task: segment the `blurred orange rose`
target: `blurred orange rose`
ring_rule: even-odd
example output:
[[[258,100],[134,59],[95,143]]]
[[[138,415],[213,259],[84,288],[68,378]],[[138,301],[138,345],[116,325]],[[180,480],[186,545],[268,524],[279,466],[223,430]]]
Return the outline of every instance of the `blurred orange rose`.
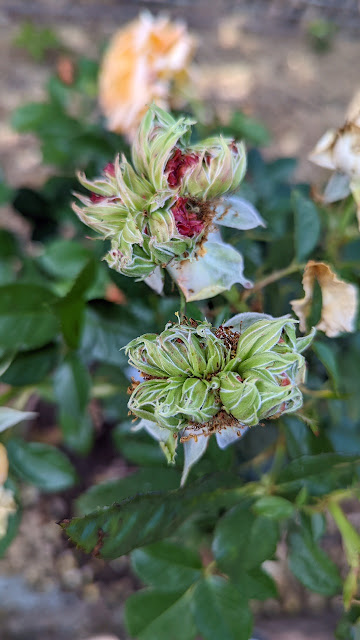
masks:
[[[126,135],[131,140],[148,105],[154,102],[163,109],[168,109],[181,95],[181,88],[186,86],[189,80],[189,64],[195,50],[195,41],[189,34],[184,23],[172,22],[164,16],[154,17],[147,12],[141,14],[138,18],[116,33],[111,42],[101,64],[99,78],[99,97],[100,105],[106,117],[109,129]]]

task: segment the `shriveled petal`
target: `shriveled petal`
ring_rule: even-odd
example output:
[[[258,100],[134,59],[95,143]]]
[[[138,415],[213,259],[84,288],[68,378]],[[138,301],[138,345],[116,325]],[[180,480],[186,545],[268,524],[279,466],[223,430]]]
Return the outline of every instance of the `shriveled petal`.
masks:
[[[342,129],[338,131],[336,141],[333,150],[333,155],[336,169],[340,170],[350,176],[359,177],[360,175],[360,156],[359,152],[360,134],[360,128],[352,123],[346,123]]]
[[[5,448],[3,444],[0,443],[0,486],[4,484],[8,476],[8,470],[9,466],[6,448]]]
[[[260,320],[274,320],[273,316],[268,314],[253,312],[244,312],[236,315],[231,318],[225,322],[223,326],[233,328],[235,332],[239,332],[241,333],[251,326],[254,323]]]
[[[183,444],[184,448],[184,466],[181,481],[181,486],[184,486],[185,483],[191,468],[202,456],[204,454],[208,444],[209,438],[203,435],[196,437],[192,437]],[[184,434],[186,437],[186,429]]]
[[[240,426],[235,428],[233,427],[227,427],[216,433],[216,437],[217,443],[220,449],[224,449],[228,447],[228,446],[232,444],[241,437],[248,431],[249,427],[245,426]]]
[[[321,138],[309,156],[309,160],[315,164],[322,167],[333,170],[336,169],[336,165],[333,152],[333,147],[336,140],[337,134],[336,130],[331,129],[326,132]]]
[[[303,299],[291,301],[291,305],[295,313],[300,319],[300,330],[306,332],[306,320],[310,312],[313,294],[315,280],[317,280],[321,288],[322,296],[322,305],[321,318],[317,328],[323,331],[329,337],[335,337],[344,332],[354,332],[358,302],[358,292],[356,287],[352,284],[340,280],[337,276],[327,264],[321,262],[309,261],[306,266],[303,277],[303,285],[305,296]]]
[[[246,288],[250,288],[253,284],[243,276],[244,265],[242,255],[229,244],[222,242],[207,241],[203,246],[204,254],[193,261],[187,260],[167,267],[170,274],[183,292],[187,301],[191,301],[200,300],[213,297],[226,290],[230,289],[233,284],[239,283]]]
[[[254,206],[248,201],[243,198],[234,195],[225,198],[215,206],[216,214],[213,221],[217,224],[241,230],[246,230],[254,228],[258,226],[266,226],[265,222]]]
[[[350,193],[350,181],[349,177],[345,174],[340,172],[335,172],[332,176],[326,186],[323,196],[323,202],[329,204],[343,199],[347,197]]]
[[[158,294],[160,295],[163,293],[164,283],[164,276],[160,266],[157,266],[155,270],[148,276],[144,280],[145,283]]]

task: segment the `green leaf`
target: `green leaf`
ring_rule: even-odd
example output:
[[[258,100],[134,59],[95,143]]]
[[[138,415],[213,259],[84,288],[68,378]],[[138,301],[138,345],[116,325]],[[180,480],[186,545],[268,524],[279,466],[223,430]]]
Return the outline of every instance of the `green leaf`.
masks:
[[[296,259],[300,262],[306,258],[316,246],[320,235],[321,227],[320,220],[316,205],[310,200],[304,196],[298,191],[293,192],[293,202],[295,218],[295,251]]]
[[[38,487],[44,491],[53,492],[64,490],[73,486],[77,479],[75,471],[72,465],[64,453],[50,445],[36,442],[25,442],[19,439],[12,439],[6,444],[11,469],[23,480]]]
[[[97,270],[97,265],[92,257],[82,269],[76,279],[67,295],[53,306],[54,311],[59,317],[63,334],[66,342],[71,349],[76,349],[79,343],[83,326],[83,321],[85,305],[85,300],[84,296],[87,291],[93,284]]]
[[[246,501],[231,509],[219,522],[216,527],[213,543],[213,552],[220,568],[231,576],[235,576],[238,572],[258,567],[267,559],[271,558],[275,553],[280,531],[276,522],[268,518],[256,517],[251,510],[252,502]]]
[[[12,203],[14,208],[32,224],[32,239],[36,241],[42,241],[56,232],[58,225],[55,214],[55,207],[50,205],[50,202],[40,193],[28,188],[19,188],[16,192]]]
[[[115,448],[128,460],[137,465],[147,467],[152,466],[165,468],[169,469],[163,453],[157,442],[152,439],[145,431],[133,432],[131,430],[134,425],[129,419],[116,426],[112,432],[112,436]],[[158,487],[159,490],[164,487]],[[167,487],[171,489],[176,487]],[[180,482],[175,486],[179,486]]]
[[[299,458],[303,456],[320,454],[333,451],[333,447],[323,428],[317,437],[305,423],[295,416],[287,416],[283,419],[286,426],[285,434],[286,438],[287,450],[291,458]]]
[[[196,628],[190,610],[192,595],[191,590],[184,592],[175,592],[168,594],[152,590],[144,590],[132,595],[125,603],[125,623],[130,634],[140,640],[185,640],[193,640],[196,635]]]
[[[59,354],[59,350],[57,345],[51,343],[39,349],[27,351],[18,353],[6,371],[1,377],[1,381],[5,383],[16,387],[28,385],[33,385],[41,382],[56,365]]]
[[[69,354],[55,372],[54,381],[54,390],[59,408],[59,420],[65,441],[68,446],[75,451],[81,454],[85,454],[90,450],[93,439],[93,426],[89,415],[87,411],[87,407],[90,397],[91,379],[87,368],[76,354]]]
[[[45,250],[39,259],[41,266],[53,277],[63,280],[67,279],[72,280],[76,278],[84,268],[91,258],[91,251],[87,248],[73,240],[69,240],[59,239],[46,246]]]
[[[278,594],[276,585],[272,577],[260,568],[256,568],[246,572],[244,571],[231,578],[241,593],[246,594],[247,599],[265,600],[269,598],[277,598]]]
[[[8,185],[5,182],[1,171],[0,174],[0,205],[2,205],[10,201],[13,196],[13,192],[12,188]],[[11,235],[8,231],[4,230],[0,230],[0,235],[1,241],[4,234]],[[4,258],[5,256],[1,251],[0,255]],[[1,243],[0,247],[2,245],[2,241]]]
[[[260,516],[278,520],[289,518],[293,515],[295,510],[294,505],[290,501],[278,496],[265,496],[256,501],[252,508],[253,512]]]
[[[0,312],[0,346],[9,349],[18,349],[27,350],[43,346],[52,340],[58,332],[58,320],[48,306],[56,301],[56,297],[52,292],[44,287],[31,284],[23,284],[17,283],[0,287],[0,297],[1,301]]]
[[[8,351],[3,351],[0,356],[0,377],[4,375],[7,372],[13,361],[15,356],[15,352],[14,351],[6,352]]]
[[[325,533],[326,529],[326,516],[322,513],[314,513],[310,515],[300,512],[299,523],[302,529],[307,530],[311,538],[316,541],[320,540]]]
[[[198,582],[195,586],[191,601],[191,610],[200,633],[204,640],[248,640],[250,636],[252,627],[252,616],[247,602],[234,585],[222,577],[212,575]]]
[[[33,412],[20,411],[12,408],[6,407],[0,407],[0,433],[5,430],[25,420],[34,418],[37,414]]]
[[[336,640],[360,640],[360,605],[356,604],[353,604],[349,611],[345,612],[342,616],[336,628],[335,632],[335,636]]]
[[[187,589],[190,585],[201,577],[202,564],[200,558],[197,553],[191,550],[174,543],[166,542],[160,542],[142,549],[135,550],[131,555],[132,566],[135,572],[144,583],[149,585],[158,590],[167,592],[174,591],[182,591]]]
[[[134,549],[163,539],[174,533],[175,529],[189,517],[196,512],[207,513],[216,513],[220,507],[228,506],[239,500],[241,494],[238,485],[238,479],[225,474],[214,474],[210,477],[206,477],[195,483],[174,491],[147,494],[135,496],[110,507],[106,507],[82,517],[64,521],[61,525],[71,540],[87,553],[93,552],[95,548],[101,557],[110,559],[123,555]],[[101,550],[97,547],[100,539],[102,541]]]
[[[229,125],[225,129],[225,134],[229,133],[237,138],[242,138],[257,146],[265,145],[269,143],[270,139],[270,135],[269,131],[264,124],[240,111],[236,111],[232,115]]]
[[[47,103],[40,103],[30,102],[17,108],[14,112],[11,119],[11,124],[14,129],[20,132],[30,132],[41,128],[43,121],[50,120],[52,113],[52,105]]]
[[[340,591],[342,585],[340,576],[336,566],[320,547],[316,544],[307,531],[296,527],[290,534],[288,538],[289,546],[289,565],[291,570],[300,582],[309,589],[317,593],[327,596],[332,596]]]
[[[106,301],[93,301],[87,305],[84,328],[81,340],[81,348],[84,353],[91,354],[92,360],[97,360],[111,364],[120,367],[127,365],[127,359],[123,351],[120,351],[128,342],[141,334],[144,328],[144,320],[140,320],[130,311],[124,308]]]
[[[336,453],[324,453],[312,456],[304,456],[296,459],[291,462],[282,470],[277,478],[277,486],[279,492],[289,492],[298,491],[306,486],[311,494],[315,495],[321,495],[344,486],[348,487],[356,471],[360,465],[360,456],[347,456]]]
[[[14,40],[14,44],[19,47],[24,49],[38,62],[43,59],[46,53],[50,50],[57,49],[60,45],[56,32],[47,27],[39,27],[30,22],[26,22],[22,24],[20,31]]]
[[[338,368],[336,354],[333,348],[329,344],[322,342],[318,341],[313,344],[313,349],[316,355],[324,366],[332,381],[335,391],[338,391],[340,383],[340,374]]]
[[[118,503],[126,498],[141,493],[147,493],[151,491],[161,491],[165,486],[169,489],[174,489],[178,488],[180,483],[181,473],[173,468],[166,467],[157,469],[151,468],[143,468],[125,477],[104,482],[93,486],[80,496],[76,501],[76,509],[78,514],[85,515],[99,507],[110,506],[114,503]]]

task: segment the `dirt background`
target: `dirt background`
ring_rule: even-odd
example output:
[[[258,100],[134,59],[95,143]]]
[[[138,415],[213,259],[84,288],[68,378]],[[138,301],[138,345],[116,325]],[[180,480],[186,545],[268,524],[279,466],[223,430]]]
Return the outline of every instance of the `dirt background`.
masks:
[[[267,156],[295,155],[300,158],[297,177],[321,182],[324,174],[308,162],[307,154],[327,128],[341,125],[349,102],[360,85],[360,16],[358,2],[351,0],[275,0],[191,2],[120,2],[113,0],[79,0],[74,4],[67,0],[0,0],[0,165],[11,185],[39,185],[49,170],[41,165],[41,157],[36,140],[31,136],[21,136],[11,129],[9,122],[12,111],[23,102],[41,100],[52,63],[36,63],[12,43],[25,19],[54,28],[63,42],[73,51],[98,58],[100,48],[115,30],[145,7],[157,11],[164,9],[173,17],[184,18],[198,37],[198,89],[202,98],[213,103],[223,116],[232,108],[240,108],[263,121],[272,133],[272,141],[265,152]],[[138,585],[130,573],[127,558],[106,565],[98,560],[88,560],[67,547],[55,522],[66,515],[66,501],[62,498],[41,498],[35,489],[25,488],[24,493],[24,516],[19,536],[0,565],[0,640],[83,640],[97,633],[112,633],[120,640],[127,638],[122,621],[124,600]],[[279,561],[268,567],[279,584],[280,602],[271,601],[259,608],[257,628],[266,640],[327,640],[332,637],[341,606],[338,599],[330,601],[313,594],[307,594],[290,578],[285,565],[286,548],[279,546]],[[311,47],[307,25],[319,17],[329,19],[338,25],[329,51],[320,54]],[[327,543],[332,553],[339,558],[340,551],[336,534],[330,532]],[[1,215],[6,224],[17,228],[15,215],[6,208]],[[121,460],[114,460],[114,469],[107,469],[102,477],[116,475],[121,465]]]

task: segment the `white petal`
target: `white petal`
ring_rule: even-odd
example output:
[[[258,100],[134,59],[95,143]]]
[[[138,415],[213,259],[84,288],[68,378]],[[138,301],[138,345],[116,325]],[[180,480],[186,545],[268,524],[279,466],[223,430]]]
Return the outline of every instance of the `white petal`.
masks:
[[[240,426],[236,428],[232,427],[227,427],[220,432],[216,433],[216,437],[217,443],[220,449],[224,449],[233,443],[241,437],[248,431],[249,427],[245,426]]]
[[[359,147],[360,137],[358,128],[355,128],[350,124],[345,126],[343,132],[338,137],[333,152],[336,168],[340,171],[354,177],[359,178],[360,176],[360,162]]]
[[[238,283],[242,284],[246,288],[250,288],[253,284],[243,276],[244,265],[242,255],[228,243],[208,241],[203,246],[206,253],[193,261],[187,260],[167,267],[170,274],[177,283],[184,294],[187,301],[201,300],[215,296],[225,290],[230,289],[233,284]]]
[[[159,426],[158,424],[152,421],[144,419],[141,419],[139,423],[132,427],[132,431],[139,431],[144,428],[153,438],[159,442],[164,442],[166,443],[169,437],[170,430]]]
[[[237,332],[243,332],[255,322],[262,320],[272,320],[273,316],[266,314],[262,313],[250,312],[243,312],[245,313],[240,313],[234,316],[225,322],[223,326],[233,328]]]
[[[336,166],[333,151],[333,146],[335,142],[337,133],[336,130],[328,130],[322,137],[318,142],[316,146],[310,154],[308,159],[315,164],[322,167],[335,170]]]
[[[22,411],[7,407],[0,407],[0,432],[21,422],[25,420],[34,418],[38,414],[34,412]]]
[[[162,294],[164,285],[164,276],[161,267],[157,266],[153,272],[148,276],[144,280],[145,283],[157,293],[160,295]]]
[[[141,382],[145,381],[139,370],[132,366],[128,366],[123,370],[126,377],[130,380],[135,379],[133,380]]]
[[[225,198],[215,206],[216,214],[214,221],[216,224],[238,229],[241,230],[246,230],[261,226],[265,227],[266,225],[256,208],[248,201],[237,196],[230,196]]]
[[[332,203],[343,199],[347,197],[350,193],[350,179],[345,173],[335,172],[332,176],[326,186],[323,196],[323,201],[326,203]]]
[[[206,450],[209,438],[203,435],[196,438],[191,438],[183,444],[184,448],[184,466],[181,481],[181,486],[184,486],[190,470],[193,465],[200,459]]]

